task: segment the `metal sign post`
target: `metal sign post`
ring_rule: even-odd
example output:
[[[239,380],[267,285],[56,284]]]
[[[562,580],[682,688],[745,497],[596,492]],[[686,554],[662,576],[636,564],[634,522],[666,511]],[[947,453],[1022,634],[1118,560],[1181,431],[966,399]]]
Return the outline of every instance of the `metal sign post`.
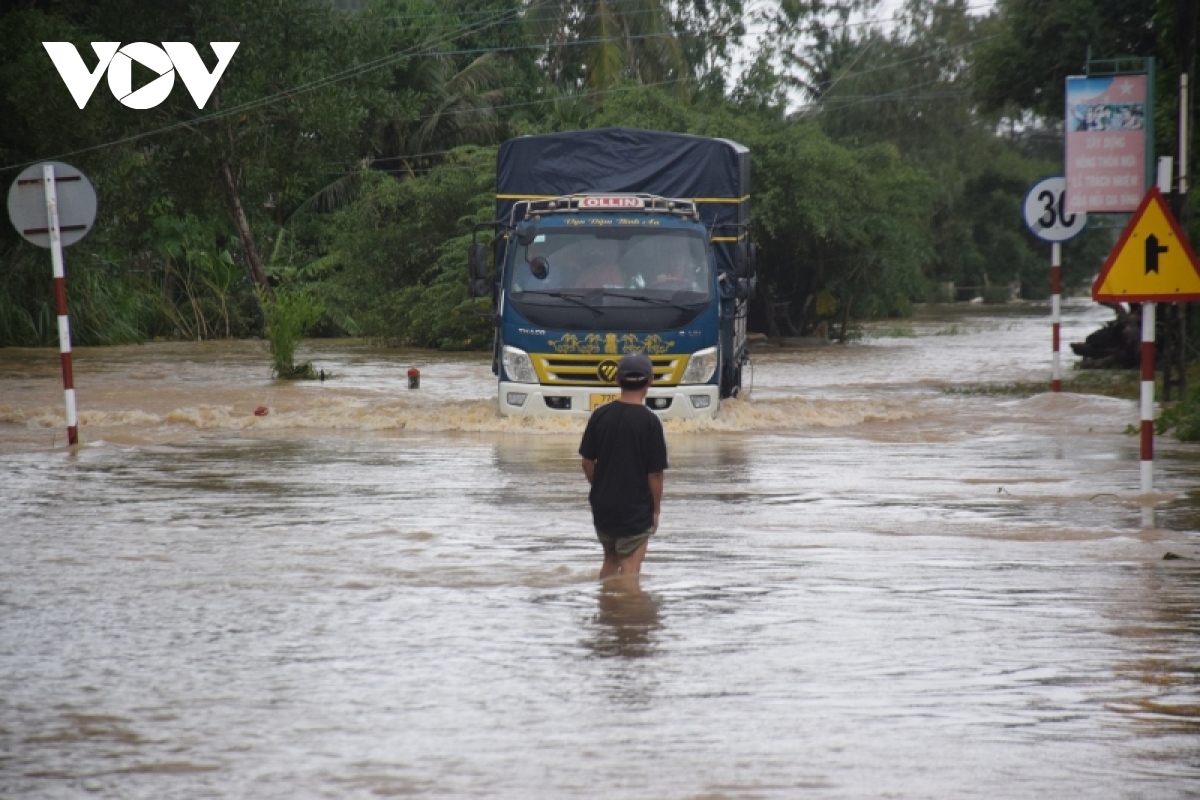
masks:
[[[60,162],[49,162],[34,166],[21,173],[11,186],[8,197],[8,209],[10,218],[17,230],[27,241],[50,250],[52,265],[55,302],[57,315],[66,412],[68,443],[72,447],[78,444],[78,423],[71,354],[71,346],[64,266],[63,248],[82,239],[91,228],[96,214],[96,197],[93,187],[81,171]]]
[[[71,356],[71,345],[65,283],[65,276],[55,173],[53,164],[43,164],[43,182],[53,275],[53,280],[58,326],[68,433],[68,444],[74,447],[78,442],[76,402]]]
[[[1061,392],[1061,243],[1055,241],[1051,246],[1051,287],[1052,291],[1051,300],[1052,339],[1052,392]]]
[[[1051,291],[1052,353],[1052,391],[1061,392],[1061,357],[1060,350],[1061,334],[1061,244],[1082,232],[1087,222],[1087,216],[1085,212],[1068,213],[1066,203],[1066,180],[1062,177],[1050,177],[1040,181],[1031,188],[1024,201],[1024,219],[1029,230],[1040,239],[1051,243]]]
[[[1141,494],[1150,494],[1153,490],[1154,419],[1154,382],[1156,302],[1144,302],[1141,307],[1140,400],[1140,488]]]

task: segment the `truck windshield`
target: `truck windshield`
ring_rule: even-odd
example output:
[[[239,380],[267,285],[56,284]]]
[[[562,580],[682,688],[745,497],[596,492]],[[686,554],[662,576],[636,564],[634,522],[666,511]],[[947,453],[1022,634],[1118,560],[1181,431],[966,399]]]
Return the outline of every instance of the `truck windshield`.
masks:
[[[641,297],[665,300],[684,305],[707,304],[713,290],[713,280],[703,235],[698,231],[663,228],[599,228],[590,226],[585,229],[542,228],[527,245],[518,244],[508,277],[508,291],[515,296],[530,293],[612,290],[611,300],[605,299],[605,305],[635,302]]]

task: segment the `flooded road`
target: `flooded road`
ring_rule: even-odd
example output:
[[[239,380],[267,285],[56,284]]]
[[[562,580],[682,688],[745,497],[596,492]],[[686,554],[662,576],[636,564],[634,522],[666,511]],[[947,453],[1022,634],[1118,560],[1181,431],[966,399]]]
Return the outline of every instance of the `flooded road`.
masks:
[[[669,423],[670,461],[660,532],[652,541],[640,585],[603,584],[576,450],[582,422],[501,420],[494,414],[494,380],[483,357],[379,350],[348,342],[317,342],[304,354],[331,378],[295,386],[271,381],[262,343],[165,344],[75,351],[83,448],[67,455],[56,351],[0,350],[0,798],[13,798],[681,798],[1174,798],[1200,795],[1200,559],[1200,449],[1160,437],[1155,526],[1145,527],[1139,498],[1135,402],[1080,395],[995,396],[946,391],[960,385],[1049,379],[1049,322],[1046,308],[954,308],[876,326],[856,344],[756,353],[751,398],[729,403],[713,423]],[[1065,308],[1064,341],[1079,341],[1110,314],[1085,303]],[[421,367],[422,389],[405,389],[405,369]]]

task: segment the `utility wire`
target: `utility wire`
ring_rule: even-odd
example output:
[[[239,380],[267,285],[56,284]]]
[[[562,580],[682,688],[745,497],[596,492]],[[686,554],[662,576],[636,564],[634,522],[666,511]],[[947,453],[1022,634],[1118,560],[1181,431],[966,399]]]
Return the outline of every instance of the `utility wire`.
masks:
[[[800,114],[799,120],[802,120],[807,115],[808,109],[815,105],[836,86],[838,82],[848,74],[848,72],[842,72],[814,101],[813,106],[806,107]],[[856,56],[847,68],[847,71],[852,69],[871,48],[876,40],[871,40]]]
[[[825,110],[834,111],[872,101],[912,99],[933,99],[943,96],[959,96],[969,94],[971,87],[934,94],[927,93],[919,96],[904,96],[899,93],[941,82],[941,77],[931,80],[872,95],[847,95],[827,97],[832,85],[822,95],[827,103],[854,100]],[[654,83],[581,93],[560,98],[564,100],[575,100],[620,91],[668,85],[680,82],[682,77]],[[865,70],[843,73],[838,79],[855,77],[880,71],[927,58],[931,54],[924,54],[917,57],[902,59]],[[536,100],[489,106],[487,110],[498,110],[537,105],[552,102],[554,98],[543,98]],[[422,153],[388,156],[377,161],[405,160],[447,154],[452,150],[442,150]],[[996,37],[985,37],[976,40],[940,50],[935,55],[947,49],[958,49],[991,39]],[[461,114],[476,113],[474,109],[459,111],[446,112],[441,116],[456,116]],[[807,110],[820,106],[821,99],[803,107]],[[414,121],[422,121],[434,115],[425,115]]]
[[[100,144],[48,157],[0,167],[1,173],[49,160],[58,160],[185,128],[189,128],[252,110],[385,67],[408,58],[470,55],[564,46],[585,46],[609,42],[696,35],[697,31],[676,31],[620,37],[599,37],[591,39],[488,48],[474,48],[446,51],[418,50],[422,47],[436,46],[501,24],[503,18],[513,16],[516,12],[510,10],[495,13],[491,19],[457,31],[441,41],[427,42],[279,92],[206,115],[141,132]],[[801,113],[801,119],[843,78],[870,73],[929,57],[930,53],[917,56],[855,73],[843,73],[811,104],[807,105]],[[997,37],[991,36],[936,51],[933,55],[973,45]],[[546,100],[490,107],[496,109],[540,104]],[[858,62],[870,47],[870,43],[857,56],[851,66]],[[675,79],[661,84],[679,82]],[[447,115],[466,112],[451,112]]]
[[[0,167],[0,172],[17,169],[48,160],[57,160],[134,141],[143,138],[184,128],[188,128],[244,112],[351,78],[388,66],[394,62],[409,58],[444,54],[440,52],[420,52],[419,48],[443,44],[469,34],[489,28],[489,23],[480,23],[460,30],[455,35],[445,37],[440,41],[424,42],[401,51],[387,55],[342,71],[274,94],[202,116],[120,138],[115,140],[46,158]],[[496,16],[511,16],[514,12],[506,11]]]
[[[388,66],[393,62],[409,58],[466,55],[479,55],[496,52],[512,52],[520,50],[562,46],[566,47],[585,46],[614,41],[626,41],[659,38],[672,38],[695,33],[687,31],[668,32],[619,37],[599,37],[591,39],[488,48],[475,48],[444,51],[427,51],[423,52],[407,51],[385,57],[354,68],[233,107],[189,120],[177,122],[160,128],[135,134],[105,143],[46,158],[0,167],[0,172],[17,169],[47,160],[56,160],[133,141],[147,137],[184,128],[188,128],[248,111],[353,77]],[[459,32],[459,37],[473,32],[468,30]]]
[[[960,97],[970,93],[972,87],[942,92],[905,95],[901,93],[940,82],[936,79],[899,88],[888,92],[871,95],[859,95],[834,97],[826,101],[852,100],[852,102],[824,109],[824,113],[831,113],[845,108],[870,102],[887,102],[907,100],[917,101],[946,99],[952,97]],[[369,159],[372,165],[379,162],[403,160],[413,160],[426,157],[450,154],[454,149],[390,156],[378,159],[371,159],[365,156],[353,162],[360,163]],[[672,79],[649,84],[640,84],[628,87],[618,87],[605,91],[595,91],[573,96],[579,98],[615,92],[657,87],[680,82],[683,79]],[[491,107],[497,109],[535,105],[546,102],[546,100],[535,100]],[[325,173],[340,175],[358,174],[358,171],[336,170]],[[429,172],[435,167],[415,167],[410,170],[406,168],[402,171]],[[469,111],[447,112],[444,116],[473,113]],[[466,169],[470,167],[444,164],[438,166]],[[386,171],[400,171],[400,169],[389,169]]]
[[[924,82],[901,88],[893,91],[872,96],[868,96],[858,100],[831,108],[826,109],[824,113],[829,113],[873,101],[881,101],[885,99],[901,100],[909,98],[899,93],[919,88],[941,82],[939,78],[933,80]],[[961,90],[964,94],[969,93],[970,87],[965,88],[967,89]]]
[[[933,58],[953,51],[970,47],[999,37],[999,34],[988,36],[955,45],[943,46],[932,52],[921,54],[867,69],[848,75],[838,77],[855,77],[880,71],[916,61]]]

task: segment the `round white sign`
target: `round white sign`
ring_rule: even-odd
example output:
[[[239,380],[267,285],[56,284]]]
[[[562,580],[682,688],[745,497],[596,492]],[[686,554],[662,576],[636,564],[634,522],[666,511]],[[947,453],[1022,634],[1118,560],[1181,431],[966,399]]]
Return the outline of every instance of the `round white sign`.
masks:
[[[1084,212],[1069,213],[1066,209],[1066,182],[1064,177],[1050,177],[1040,181],[1032,187],[1026,196],[1023,207],[1025,224],[1033,234],[1044,241],[1053,242],[1064,242],[1079,234],[1085,227],[1087,218]]]
[[[68,246],[80,240],[90,231],[95,219],[97,208],[96,193],[91,183],[81,171],[63,162],[45,162],[52,164],[54,168],[61,246]],[[11,221],[19,233],[31,243],[44,248],[50,247],[45,191],[43,177],[43,163],[25,169],[10,186],[7,205]]]

